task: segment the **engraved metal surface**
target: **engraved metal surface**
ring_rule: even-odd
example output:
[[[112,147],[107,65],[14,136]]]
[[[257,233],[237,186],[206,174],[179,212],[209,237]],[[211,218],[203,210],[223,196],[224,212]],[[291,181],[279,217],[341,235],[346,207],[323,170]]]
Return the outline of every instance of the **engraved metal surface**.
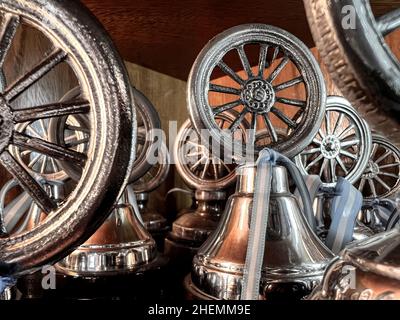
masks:
[[[370,157],[372,146],[372,139],[371,132],[367,124],[352,107],[346,99],[336,96],[330,96],[327,100],[325,118],[313,140],[310,145],[295,158],[296,163],[300,170],[305,174],[314,174],[319,175],[324,185],[330,187],[335,185],[338,177],[344,177],[351,183],[355,183],[360,177],[367,166]]]
[[[362,117],[366,119],[373,130],[391,140],[398,147],[400,147],[400,66],[398,59],[393,55],[383,36],[399,27],[400,10],[398,9],[382,17],[375,19],[368,0],[303,0],[312,34],[323,61],[339,89],[358,111]],[[349,13],[346,8],[351,8],[352,27],[343,26],[344,21],[348,24],[348,18],[343,12]]]
[[[13,81],[6,80],[7,85],[0,95],[1,119],[3,124],[0,128],[0,162],[12,175],[43,211],[48,214],[47,219],[36,228],[23,234],[7,236],[0,239],[0,262],[18,275],[28,272],[46,263],[51,263],[63,257],[73,247],[87,239],[106,217],[124,185],[134,159],[135,131],[136,123],[132,107],[128,77],[124,66],[106,33],[94,18],[79,2],[55,0],[46,2],[39,0],[23,1],[5,0],[0,2],[1,19],[0,30],[0,69],[2,69],[15,34],[21,24],[28,25],[48,39],[52,49],[40,61]],[[20,148],[34,151],[62,161],[70,161],[82,167],[82,174],[73,189],[62,202],[56,202],[46,193],[42,187],[8,150],[9,145],[15,145]],[[24,134],[15,130],[14,123],[23,123],[47,118],[87,113],[92,127],[87,155],[42,139]],[[28,108],[18,105],[18,98],[22,95],[60,64],[67,64],[73,71],[81,87],[82,96],[80,100],[61,103],[57,102]]]
[[[316,132],[322,120],[326,96],[324,80],[318,64],[308,48],[298,39],[284,30],[269,25],[249,24],[234,27],[225,31],[214,38],[205,46],[196,59],[189,76],[187,100],[191,119],[198,133],[204,136],[204,141],[208,144],[208,134],[212,137],[213,143],[228,151],[227,154],[236,157],[242,157],[256,155],[264,147],[268,146],[290,157],[295,156],[307,146]],[[222,114],[228,110],[236,110],[239,114],[228,130],[222,131],[215,119],[217,115]],[[245,142],[232,139],[232,135],[245,118],[249,121],[251,129]],[[257,131],[266,127],[271,133],[273,140],[267,145],[255,145]],[[232,80],[232,86],[221,86],[213,81],[213,74],[220,70]],[[228,65],[230,59],[240,59],[244,69],[243,73],[234,72]],[[293,78],[276,81],[287,66],[292,67],[296,74]],[[290,128],[292,133],[281,139],[276,132],[277,128]],[[210,99],[218,96],[218,102],[224,96],[227,102],[221,105],[212,105]],[[289,97],[285,90],[295,88],[296,93]],[[209,131],[202,132],[202,128]],[[278,124],[271,120],[276,120]]]

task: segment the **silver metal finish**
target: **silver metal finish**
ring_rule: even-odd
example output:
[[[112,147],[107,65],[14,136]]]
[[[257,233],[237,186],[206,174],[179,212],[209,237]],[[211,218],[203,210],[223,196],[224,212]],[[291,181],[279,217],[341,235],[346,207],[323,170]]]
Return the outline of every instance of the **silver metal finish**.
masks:
[[[372,130],[387,137],[398,147],[400,147],[400,66],[399,61],[394,55],[385,41],[384,36],[399,27],[399,9],[392,12],[380,18],[375,19],[368,0],[303,0],[312,34],[323,61],[339,89],[358,111],[363,118],[367,120]],[[348,12],[346,8],[352,8],[351,21],[342,12]]]
[[[106,33],[82,5],[75,1],[67,1],[55,0],[44,3],[40,0],[2,0],[0,4],[1,19],[0,30],[0,69],[2,69],[17,29],[22,24],[32,27],[49,40],[51,51],[26,73],[22,74],[13,82],[6,80],[7,85],[0,95],[0,111],[2,124],[0,128],[0,162],[12,175],[48,216],[44,223],[30,231],[22,234],[0,238],[0,262],[4,265],[14,266],[16,276],[25,273],[47,263],[51,263],[65,255],[69,249],[86,240],[106,217],[127,180],[127,175],[134,160],[135,132],[136,123],[133,115],[128,76],[123,64]],[[82,176],[62,202],[57,203],[52,200],[39,184],[8,150],[10,145],[44,154],[55,159],[73,162],[82,167]],[[25,123],[47,118],[87,113],[91,124],[91,135],[87,154],[75,151],[38,138],[26,135],[15,130],[14,123]],[[67,64],[74,72],[83,93],[81,100],[62,103],[53,103],[22,109],[18,104],[18,97],[28,90],[42,78],[63,62]]]
[[[55,265],[59,272],[72,276],[88,277],[112,275],[138,271],[138,269],[152,262],[156,257],[157,251],[155,242],[135,215],[131,206],[122,203],[117,205],[109,217],[95,233],[91,238],[81,245],[71,254]]]
[[[154,130],[161,128],[161,121],[155,108],[145,95],[135,88],[132,88],[133,100],[135,101],[137,108],[137,118],[138,134],[136,154],[136,158],[132,170],[129,182],[131,183],[135,182],[146,174],[151,168],[154,165],[147,160],[157,152],[156,147],[160,145],[156,141],[156,136]],[[163,166],[165,176],[169,173],[167,168]],[[169,162],[164,165],[169,166]],[[161,150],[163,153],[165,150]]]
[[[358,182],[355,184],[363,194],[364,198],[368,199],[377,198],[388,198],[400,190],[400,150],[387,139],[378,135],[373,135],[372,140],[372,150],[367,167]]]
[[[299,295],[309,293],[320,281],[327,263],[333,258],[333,254],[323,245],[310,228],[298,206],[297,202],[289,190],[286,169],[277,165],[273,170],[273,177],[269,220],[260,288],[260,294],[266,298],[283,290],[289,290],[292,295],[297,289]],[[193,293],[193,287],[204,295],[216,299],[239,299],[241,294],[243,271],[246,255],[249,227],[249,219],[253,200],[256,169],[254,163],[237,168],[238,179],[236,193],[230,197],[224,213],[217,229],[205,242],[194,259],[191,280],[186,280],[186,288]]]
[[[356,242],[344,249],[340,256],[332,262],[325,273],[323,282],[314,291],[308,299],[335,300],[400,300],[400,263],[399,255],[400,249],[400,228],[395,228],[394,230],[376,235],[365,240]]]
[[[196,190],[203,190],[212,191],[224,189],[234,184],[236,180],[236,176],[235,169],[237,165],[234,161],[229,161],[233,163],[225,163],[223,159],[212,154],[206,146],[201,144],[201,140],[194,128],[190,120],[186,120],[180,129],[176,138],[174,149],[174,157],[176,160],[176,168],[179,174],[188,186]],[[215,119],[221,129],[227,129],[235,120],[238,114],[231,111],[216,116]],[[236,135],[240,139],[246,139],[246,131],[249,127],[247,121],[243,121],[239,126]]]
[[[320,176],[322,181],[325,186],[332,187],[335,185],[339,176],[345,178],[351,183],[357,182],[367,166],[370,156],[372,145],[372,138],[370,130],[366,122],[359,117],[357,113],[346,99],[336,96],[330,96],[327,100],[325,119],[311,143],[302,153],[295,158],[296,164],[304,174],[316,174]]]
[[[214,38],[205,46],[195,61],[189,77],[187,101],[191,119],[197,131],[204,137],[204,141],[208,144],[208,135],[212,137],[212,143],[226,150],[226,154],[235,158],[255,156],[264,147],[268,146],[290,157],[295,156],[307,146],[316,132],[322,120],[326,96],[324,80],[318,64],[308,48],[298,39],[284,30],[269,25],[249,24],[234,27],[225,31]],[[227,130],[221,130],[215,118],[228,110],[236,110],[238,114],[235,120]],[[246,141],[232,139],[232,135],[244,119],[249,120],[250,126]],[[258,131],[267,128],[271,133],[272,141],[267,145],[255,145],[256,136]],[[212,77],[219,70],[233,80],[230,87],[217,85]],[[278,80],[283,70],[290,65],[298,72],[295,78]],[[244,70],[243,74],[233,71],[233,66],[228,66],[229,59],[234,57],[240,60]],[[211,95],[218,95],[219,99],[225,97],[227,102],[221,105],[211,105],[210,100]],[[281,138],[277,135],[277,128],[291,129],[291,134]],[[285,90],[296,86],[297,97],[288,98]],[[251,53],[255,53],[257,59],[251,61]],[[274,118],[280,125],[272,124]]]

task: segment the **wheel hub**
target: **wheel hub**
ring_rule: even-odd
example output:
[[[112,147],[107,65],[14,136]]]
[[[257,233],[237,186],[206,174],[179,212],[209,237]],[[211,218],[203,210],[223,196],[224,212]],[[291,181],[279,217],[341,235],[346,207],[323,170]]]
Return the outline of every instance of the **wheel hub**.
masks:
[[[365,178],[370,179],[374,179],[380,172],[379,165],[370,160],[368,164],[368,168],[367,172],[362,176]]]
[[[252,112],[261,113],[269,112],[271,108],[275,102],[275,93],[272,85],[268,82],[262,79],[252,79],[246,83],[242,92],[242,99],[246,105]]]
[[[324,138],[321,144],[321,152],[324,156],[325,158],[332,159],[336,158],[339,155],[340,151],[340,141],[336,136],[330,135]]]
[[[1,153],[6,149],[9,144],[10,140],[12,136],[14,126],[13,119],[13,114],[11,109],[2,96],[0,96],[0,153]]]

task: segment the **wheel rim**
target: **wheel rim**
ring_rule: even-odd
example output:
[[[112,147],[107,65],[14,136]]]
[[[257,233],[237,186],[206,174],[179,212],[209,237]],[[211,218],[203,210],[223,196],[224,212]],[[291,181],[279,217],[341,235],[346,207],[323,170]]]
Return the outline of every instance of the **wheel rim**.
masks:
[[[235,156],[256,155],[264,146],[254,146],[255,138],[259,129],[267,128],[275,139],[274,143],[267,145],[291,157],[299,153],[311,140],[315,133],[315,128],[322,120],[326,96],[324,80],[318,65],[308,48],[299,40],[292,35],[281,29],[270,26],[253,24],[234,27],[222,33],[209,42],[198,56],[192,68],[188,83],[188,104],[191,120],[201,136],[203,129],[207,129],[213,139],[213,143],[220,143],[231,154]],[[228,132],[222,132],[215,122],[215,116],[234,109],[240,113]],[[231,142],[231,134],[246,117],[254,130],[249,130],[246,146],[240,141]],[[241,76],[230,68],[223,58],[233,52],[238,56],[245,71],[245,76]],[[211,78],[213,71],[218,68],[233,81],[231,87],[221,86],[212,82]],[[271,116],[280,122],[280,126],[292,128],[290,136],[283,140],[278,139]],[[249,62],[246,50],[249,45],[258,46],[258,68],[252,68],[253,63]],[[210,101],[210,92],[215,92],[220,95],[230,95],[228,102],[221,105],[211,106]],[[284,79],[276,83],[282,70],[288,65],[292,65],[295,71],[295,76],[290,79]],[[285,96],[285,89],[296,87],[304,87],[291,97]],[[293,116],[301,109],[303,115],[295,121]]]
[[[312,142],[302,153],[295,158],[297,165],[304,174],[316,174],[320,176],[322,181],[325,186],[335,186],[338,177],[342,177],[353,183],[358,179],[366,168],[371,150],[372,140],[371,133],[368,126],[364,120],[360,118],[347,100],[341,97],[333,96],[327,98],[325,118],[322,124]]]
[[[2,67],[13,37],[20,22],[31,26],[46,36],[52,44],[54,50],[29,72],[7,87],[1,94],[0,112],[4,123],[0,133],[0,156],[1,162],[39,206],[48,214],[48,218],[34,230],[15,236],[11,235],[0,239],[0,262],[10,268],[15,275],[26,273],[45,263],[51,263],[65,256],[71,248],[85,240],[104,220],[127,180],[129,170],[134,158],[131,150],[135,143],[133,129],[136,124],[131,111],[130,89],[127,87],[128,77],[121,61],[105,32],[87,11],[78,2],[53,1],[51,6],[43,6],[42,0],[22,1],[5,0],[1,2],[0,7],[3,17],[0,29],[0,67]],[[81,164],[83,168],[81,178],[69,195],[60,203],[55,203],[7,149],[10,144],[48,154],[55,158]],[[22,123],[35,120],[78,113],[88,113],[91,121],[91,137],[87,155],[20,134],[14,128],[13,122]],[[83,93],[84,100],[63,104],[59,103],[27,109],[16,109],[12,103],[20,94],[61,63],[68,63],[79,82]],[[102,39],[101,46],[92,39]],[[73,14],[79,12],[79,17]]]
[[[396,193],[400,187],[400,150],[388,140],[381,136],[374,135],[372,139],[372,149],[369,162],[366,169],[359,180],[356,185],[363,194],[364,198],[370,199],[373,198],[386,198]]]

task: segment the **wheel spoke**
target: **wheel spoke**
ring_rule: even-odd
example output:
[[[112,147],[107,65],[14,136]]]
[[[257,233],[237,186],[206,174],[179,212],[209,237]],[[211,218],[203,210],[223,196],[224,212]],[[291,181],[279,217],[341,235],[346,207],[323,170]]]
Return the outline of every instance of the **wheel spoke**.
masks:
[[[400,163],[392,163],[394,164],[390,164],[379,166],[379,169],[382,169],[396,167],[400,167]]]
[[[360,142],[360,140],[358,139],[351,139],[353,140],[345,141],[344,141],[340,143],[341,147],[348,147],[359,144]]]
[[[377,197],[376,189],[374,184],[372,180],[370,179],[368,179],[368,182],[372,193],[374,197]]]
[[[340,139],[344,138],[347,134],[348,133],[352,130],[354,129],[354,124],[351,124],[351,125],[341,132],[339,136],[338,135],[338,139]]]
[[[380,177],[376,176],[375,175],[375,180],[380,184],[387,190],[390,191],[391,189]]]
[[[321,128],[318,130],[318,133],[323,140],[325,138],[325,134],[323,132]]]
[[[301,76],[298,77],[293,79],[282,83],[278,85],[274,86],[274,90],[277,92],[288,88],[296,85],[300,83],[304,82],[303,77]]]
[[[36,154],[38,155],[35,155],[33,159],[29,162],[28,167],[31,168],[34,166],[42,155],[40,154]]]
[[[223,93],[235,95],[239,95],[241,94],[240,90],[230,87],[222,86],[214,84],[210,84],[209,89],[209,91],[221,93]]]
[[[400,8],[395,10],[394,10],[380,17],[376,20],[378,29],[384,37],[395,30],[400,27]]]
[[[276,131],[267,113],[266,113],[264,114],[263,115],[264,121],[271,136],[274,143],[278,142],[278,136]]]
[[[308,170],[315,165],[322,159],[323,159],[323,155],[321,153],[320,155],[307,165],[305,169],[306,171]]]
[[[89,134],[90,133],[90,129],[77,126],[69,125],[67,124],[65,127],[65,129],[72,131],[77,131]]]
[[[214,179],[217,180],[218,180],[219,177],[217,165],[216,163],[212,162],[212,165],[214,173]]]
[[[388,157],[392,152],[390,151],[386,151],[384,154],[374,161],[377,165],[379,163]]]
[[[266,61],[267,57],[268,45],[266,44],[260,44],[259,62],[258,66],[259,70],[259,77],[263,77],[264,71],[265,70],[267,66],[267,62]]]
[[[242,103],[240,99],[238,100],[221,105],[216,107],[212,109],[213,114],[216,115],[217,115],[223,112],[234,108],[238,106]]]
[[[365,178],[361,178],[360,183],[358,189],[361,193],[362,192],[364,188],[366,180]]]
[[[370,154],[370,159],[373,159],[375,155],[378,148],[378,144],[374,143],[372,147],[371,156]]]
[[[221,60],[218,64],[218,67],[233,80],[239,84],[241,85],[244,84],[244,80],[235,72],[228,66],[222,61]]]
[[[6,89],[4,95],[5,99],[9,102],[13,100],[53,69],[57,65],[63,61],[67,56],[67,54],[61,50],[57,49],[47,57],[45,58],[31,70],[17,80]]]
[[[202,162],[204,159],[204,157],[201,158],[190,167],[190,171],[194,172]]]
[[[345,150],[340,150],[341,151],[339,151],[341,155],[342,153],[342,155],[352,159],[356,160],[358,159],[357,155],[351,153]]]
[[[287,64],[289,61],[289,59],[286,55],[280,62],[273,72],[270,75],[267,80],[269,82],[271,82],[275,80],[275,79],[281,72]]]
[[[246,54],[244,50],[244,46],[239,46],[241,47],[236,48],[240,59],[244,69],[246,72],[249,78],[253,77],[253,76],[250,63],[249,62]]]
[[[46,105],[23,109],[14,110],[14,122],[20,123],[55,117],[65,116],[75,114],[80,114],[89,112],[90,108],[89,102],[85,101],[78,101],[80,102],[63,103],[59,103]]]
[[[348,172],[349,173],[343,162],[339,156],[335,156],[337,157],[335,158],[337,162],[340,166],[344,172],[346,176],[347,174],[348,176]]]
[[[65,144],[66,147],[69,148],[74,147],[79,145],[88,143],[89,142],[89,138],[85,138],[71,142]]]
[[[23,189],[30,195],[38,206],[47,213],[49,213],[57,207],[55,202],[54,202],[37,182],[29,174],[8,151],[4,151],[0,156],[0,160],[2,164],[18,182]]]
[[[256,140],[257,122],[257,115],[254,113],[252,113],[251,125],[249,131],[248,129],[249,135],[249,143],[252,145],[254,145]]]
[[[275,107],[272,107],[271,110],[272,114],[273,113],[281,120],[291,128],[294,129],[297,127],[296,123],[285,115],[284,113]]]
[[[330,169],[331,176],[332,182],[336,182],[337,180],[336,172],[336,168],[335,166],[336,160],[334,159],[329,159]]]
[[[330,121],[331,121],[330,113],[328,110],[325,115],[325,123],[326,131],[327,135],[330,135],[331,133],[331,125]]]
[[[321,149],[319,148],[311,148],[313,149],[308,149],[304,150],[301,154],[303,155],[307,155],[314,154],[320,152]]]
[[[341,112],[336,122],[333,130],[332,133],[333,134],[337,133],[338,130],[341,126],[344,118],[344,114],[342,113]]]
[[[275,47],[272,58],[271,59],[269,66],[271,66],[273,63],[277,58],[280,51],[280,49],[278,45],[277,47]]]
[[[17,30],[20,23],[20,17],[10,14],[4,14],[3,16],[2,23],[0,27],[0,69],[3,69],[4,62]]]
[[[85,154],[71,150],[49,142],[44,140],[32,137],[14,131],[13,144],[14,144],[20,147],[40,153],[61,160],[74,162],[83,168],[87,158]]]
[[[321,141],[316,139],[315,137],[312,141],[314,143],[320,146],[322,143]]]
[[[394,178],[396,179],[400,179],[400,175],[397,175],[393,173],[381,172],[379,172],[378,175],[381,175]]]
[[[204,179],[207,173],[210,163],[211,160],[209,159],[207,159],[202,172],[201,177],[203,179]]]
[[[325,158],[323,161],[323,162],[320,169],[319,175],[321,178],[323,174],[325,169],[328,164],[328,159]]]
[[[285,98],[281,97],[277,97],[276,100],[276,101],[281,103],[298,107],[304,108],[306,105],[306,101],[294,99]]]
[[[246,109],[245,110],[244,109],[230,126],[229,129],[232,133],[236,131],[248,112]]]

